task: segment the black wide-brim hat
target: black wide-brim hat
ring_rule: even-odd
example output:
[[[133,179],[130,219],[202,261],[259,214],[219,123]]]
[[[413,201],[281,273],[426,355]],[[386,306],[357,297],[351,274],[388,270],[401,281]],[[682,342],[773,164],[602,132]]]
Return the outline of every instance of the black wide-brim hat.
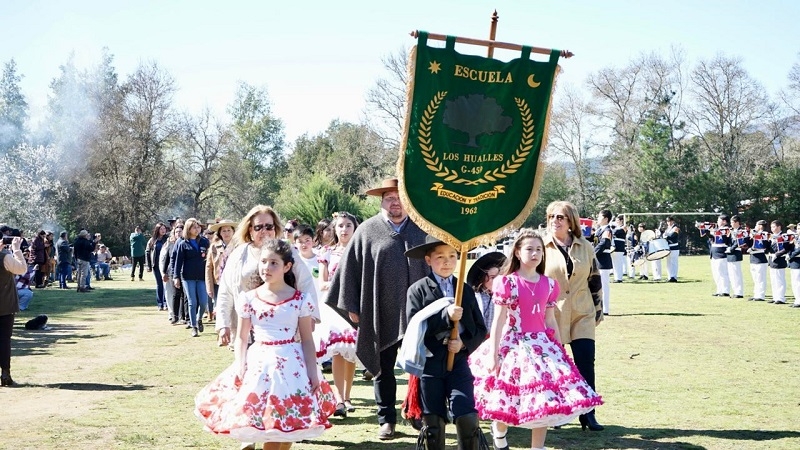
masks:
[[[506,257],[502,252],[494,251],[495,252],[490,252],[483,255],[473,263],[468,272],[467,277],[467,283],[471,286],[476,286],[483,283],[483,277],[488,270],[493,267],[500,267],[505,263]]]
[[[425,243],[411,248],[406,251],[405,254],[408,258],[417,259],[423,259],[429,251],[438,246],[443,245],[449,245],[444,242],[434,237],[427,235],[425,241]]]

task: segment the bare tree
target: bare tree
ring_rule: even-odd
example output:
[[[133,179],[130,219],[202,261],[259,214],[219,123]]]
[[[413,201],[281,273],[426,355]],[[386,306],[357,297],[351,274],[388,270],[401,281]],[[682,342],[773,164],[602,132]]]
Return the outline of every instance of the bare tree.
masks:
[[[367,120],[367,124],[377,132],[387,146],[396,149],[400,147],[407,105],[407,87],[409,79],[408,69],[409,49],[405,47],[382,58],[382,62],[387,76],[378,79],[373,87],[369,89],[366,95],[366,103],[365,116]]]
[[[216,215],[214,202],[221,196],[221,189],[225,181],[220,170],[223,158],[227,156],[233,137],[230,127],[223,124],[213,116],[209,109],[205,108],[198,116],[184,115],[181,121],[182,161],[181,168],[187,181],[186,185],[187,193],[189,197],[188,214],[195,217]]]
[[[740,58],[731,58],[720,55],[708,60],[703,60],[698,63],[691,75],[694,104],[688,115],[689,121],[700,141],[703,149],[710,162],[718,164],[726,176],[746,180],[748,173],[753,173],[755,168],[763,167],[764,155],[771,155],[771,139],[765,133],[767,123],[775,106],[770,101],[763,86],[751,77],[743,67]]]
[[[575,171],[574,176],[577,181],[576,204],[580,210],[584,210],[589,204],[591,177],[592,173],[591,160],[600,156],[598,150],[590,137],[596,130],[590,105],[579,90],[572,86],[568,85],[559,89],[559,94],[552,110],[547,152],[550,157],[565,158],[572,163]]]

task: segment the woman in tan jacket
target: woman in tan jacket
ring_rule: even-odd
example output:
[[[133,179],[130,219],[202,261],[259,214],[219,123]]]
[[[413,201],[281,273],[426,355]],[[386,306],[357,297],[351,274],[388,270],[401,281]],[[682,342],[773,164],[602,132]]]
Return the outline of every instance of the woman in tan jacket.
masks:
[[[211,239],[211,245],[208,253],[206,262],[205,279],[207,293],[210,299],[208,316],[209,320],[214,320],[215,315],[213,307],[216,303],[216,298],[219,288],[219,280],[223,264],[223,256],[227,248],[233,237],[237,223],[229,220],[223,220],[209,226],[209,231],[213,231],[214,235]]]
[[[565,201],[558,201],[547,205],[547,231],[544,238],[546,260],[545,275],[557,280],[561,289],[557,304],[556,314],[562,343],[570,345],[574,361],[580,373],[591,387],[595,391],[595,327],[603,320],[602,307],[602,286],[599,272],[592,245],[582,236],[577,209],[573,204]],[[592,431],[600,431],[605,428],[596,421],[594,410],[579,417],[582,428],[588,428]]]

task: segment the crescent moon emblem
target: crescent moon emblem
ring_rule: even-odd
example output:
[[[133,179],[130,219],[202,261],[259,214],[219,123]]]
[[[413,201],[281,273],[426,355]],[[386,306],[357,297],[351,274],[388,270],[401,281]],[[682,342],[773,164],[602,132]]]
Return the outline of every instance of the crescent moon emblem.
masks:
[[[530,87],[535,88],[537,88],[542,83],[538,82],[535,82],[534,79],[534,75],[536,74],[531,74],[527,79],[527,83]]]

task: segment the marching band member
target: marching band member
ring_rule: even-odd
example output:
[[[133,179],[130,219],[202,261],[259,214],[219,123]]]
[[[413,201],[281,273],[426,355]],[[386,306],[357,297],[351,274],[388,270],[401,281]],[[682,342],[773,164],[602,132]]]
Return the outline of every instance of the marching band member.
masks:
[[[645,257],[644,247],[645,243],[641,241],[641,235],[645,230],[645,223],[639,223],[637,227],[639,239],[638,240],[638,244],[635,251],[640,254],[641,259]],[[648,266],[646,262],[639,265],[639,271],[640,275],[638,280],[648,280]]]
[[[616,217],[615,223],[615,227],[613,227],[613,245],[612,260],[615,282],[619,283],[623,282],[623,277],[625,273],[626,238],[624,216],[620,215]]]
[[[650,261],[652,272],[653,281],[660,281],[662,276],[662,260],[660,259]],[[655,239],[658,239],[662,237],[661,234],[660,227],[656,227],[653,231],[655,232]],[[647,255],[649,251],[645,250],[645,255]]]
[[[789,264],[791,285],[794,298],[794,303],[789,307],[796,308],[800,308],[800,245],[794,244],[794,248],[789,253]],[[792,240],[796,240],[796,233],[791,233]]]
[[[743,298],[743,279],[741,265],[743,259],[742,252],[742,246],[746,241],[746,230],[741,227],[740,215],[731,216],[730,244],[727,250],[727,268],[730,285],[732,290],[731,295],[734,298]]]
[[[595,233],[595,243],[594,252],[599,265],[602,285],[603,297],[603,314],[608,316],[610,308],[610,277],[613,267],[611,255],[613,251],[612,240],[612,232],[609,224],[612,217],[610,210],[603,210],[598,213],[596,225],[597,229]]]
[[[718,218],[716,227],[712,228],[709,239],[710,243],[711,265],[712,275],[716,285],[716,291],[713,295],[719,297],[729,297],[729,280],[727,266],[727,255],[725,252],[730,245],[729,226],[729,217],[725,214],[721,214]]]
[[[785,292],[786,288],[785,277],[785,271],[787,264],[785,257],[788,252],[793,249],[793,244],[788,241],[788,236],[782,233],[782,223],[778,220],[773,220],[771,224],[772,237],[770,241],[769,253],[771,254],[769,265],[769,271],[772,293],[772,299],[767,303],[781,304],[785,304]]]
[[[633,265],[635,253],[636,248],[638,244],[638,241],[635,228],[630,224],[627,226],[628,230],[626,236],[627,269],[628,278],[635,279],[635,266]]]
[[[677,282],[679,250],[679,238],[680,228],[676,225],[673,216],[667,216],[666,219],[667,226],[663,236],[669,244],[670,252],[667,258],[667,262],[668,282]]]
[[[747,251],[750,255],[750,271],[754,286],[753,291],[753,296],[749,298],[749,301],[764,301],[766,293],[766,276],[768,263],[765,251],[769,240],[769,233],[763,229],[768,223],[764,220],[759,220],[749,238],[749,247]]]

